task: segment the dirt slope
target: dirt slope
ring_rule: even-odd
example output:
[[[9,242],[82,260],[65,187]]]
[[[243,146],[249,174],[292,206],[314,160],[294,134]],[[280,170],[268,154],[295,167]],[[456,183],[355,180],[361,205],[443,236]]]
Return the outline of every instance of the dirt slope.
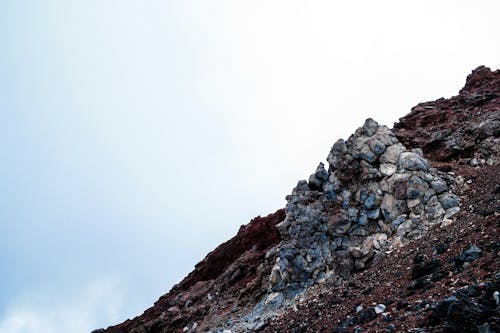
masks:
[[[292,306],[276,309],[277,316],[258,327],[258,331],[271,332],[499,332],[500,244],[500,71],[492,71],[485,67],[479,67],[468,76],[466,84],[456,97],[418,104],[394,126],[393,133],[407,148],[420,148],[431,165],[457,179],[460,202],[460,213],[432,228],[425,236],[406,245],[379,256],[365,269],[339,284],[326,282],[312,287],[304,294],[297,297]],[[141,315],[116,326],[95,331],[113,333],[206,332],[229,318],[236,318],[249,311],[264,295],[273,263],[265,258],[280,241],[280,235],[274,226],[286,219],[283,209],[263,218],[258,217],[240,229],[237,235],[208,254],[188,276]]]

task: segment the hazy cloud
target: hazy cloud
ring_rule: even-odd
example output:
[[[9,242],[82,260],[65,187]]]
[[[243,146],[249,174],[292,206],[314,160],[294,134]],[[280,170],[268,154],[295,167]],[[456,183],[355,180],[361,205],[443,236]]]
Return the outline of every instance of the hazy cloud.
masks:
[[[123,316],[123,294],[117,287],[116,282],[102,280],[94,282],[75,291],[74,289],[67,293],[55,290],[43,292],[37,291],[33,294],[24,294],[8,304],[0,319],[0,333],[58,333],[63,332],[88,333],[106,323],[110,324],[115,323]]]

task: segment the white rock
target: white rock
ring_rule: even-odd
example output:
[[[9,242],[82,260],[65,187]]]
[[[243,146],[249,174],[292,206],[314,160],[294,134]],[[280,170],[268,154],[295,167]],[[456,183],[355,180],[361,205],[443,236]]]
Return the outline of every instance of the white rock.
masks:
[[[442,228],[446,227],[452,224],[454,222],[450,219],[444,218],[440,225],[441,229]]]
[[[399,159],[400,154],[405,151],[406,151],[406,149],[402,144],[398,143],[399,144],[392,145],[386,148],[385,152],[382,154],[380,159],[382,163],[386,163],[387,162],[391,163],[396,164]]]
[[[383,304],[379,304],[374,307],[376,308],[374,308],[376,313],[378,314],[382,313],[386,310],[386,306]]]
[[[384,175],[388,176],[392,176],[397,170],[397,168],[395,164],[389,163],[382,163],[380,166],[380,172]]]

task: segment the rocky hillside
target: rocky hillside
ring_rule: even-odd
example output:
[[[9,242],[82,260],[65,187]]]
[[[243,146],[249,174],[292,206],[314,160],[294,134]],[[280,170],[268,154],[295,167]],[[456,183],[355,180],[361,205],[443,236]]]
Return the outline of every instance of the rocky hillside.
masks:
[[[286,207],[266,217],[258,217],[240,229],[237,235],[208,254],[188,276],[141,315],[116,326],[94,331],[113,333],[224,332],[500,332],[500,72],[481,66],[471,73],[457,96],[417,105],[391,129],[369,118],[348,140],[337,140],[326,159],[307,180],[300,181],[287,198]]]

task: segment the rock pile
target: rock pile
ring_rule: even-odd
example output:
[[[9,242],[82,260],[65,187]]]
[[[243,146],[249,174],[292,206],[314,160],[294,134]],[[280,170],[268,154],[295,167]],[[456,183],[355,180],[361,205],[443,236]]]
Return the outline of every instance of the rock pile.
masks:
[[[309,286],[328,278],[334,279],[347,278],[352,272],[364,269],[383,251],[391,245],[400,244],[419,237],[428,227],[458,212],[459,199],[449,190],[453,182],[452,177],[431,167],[419,149],[407,150],[386,126],[381,126],[371,118],[346,141],[340,139],[334,144],[327,159],[329,166],[327,171],[321,162],[315,173],[310,176],[309,181],[301,180],[287,199],[285,220],[277,225],[282,240],[275,250],[276,261],[269,278],[269,299],[290,299]]]

